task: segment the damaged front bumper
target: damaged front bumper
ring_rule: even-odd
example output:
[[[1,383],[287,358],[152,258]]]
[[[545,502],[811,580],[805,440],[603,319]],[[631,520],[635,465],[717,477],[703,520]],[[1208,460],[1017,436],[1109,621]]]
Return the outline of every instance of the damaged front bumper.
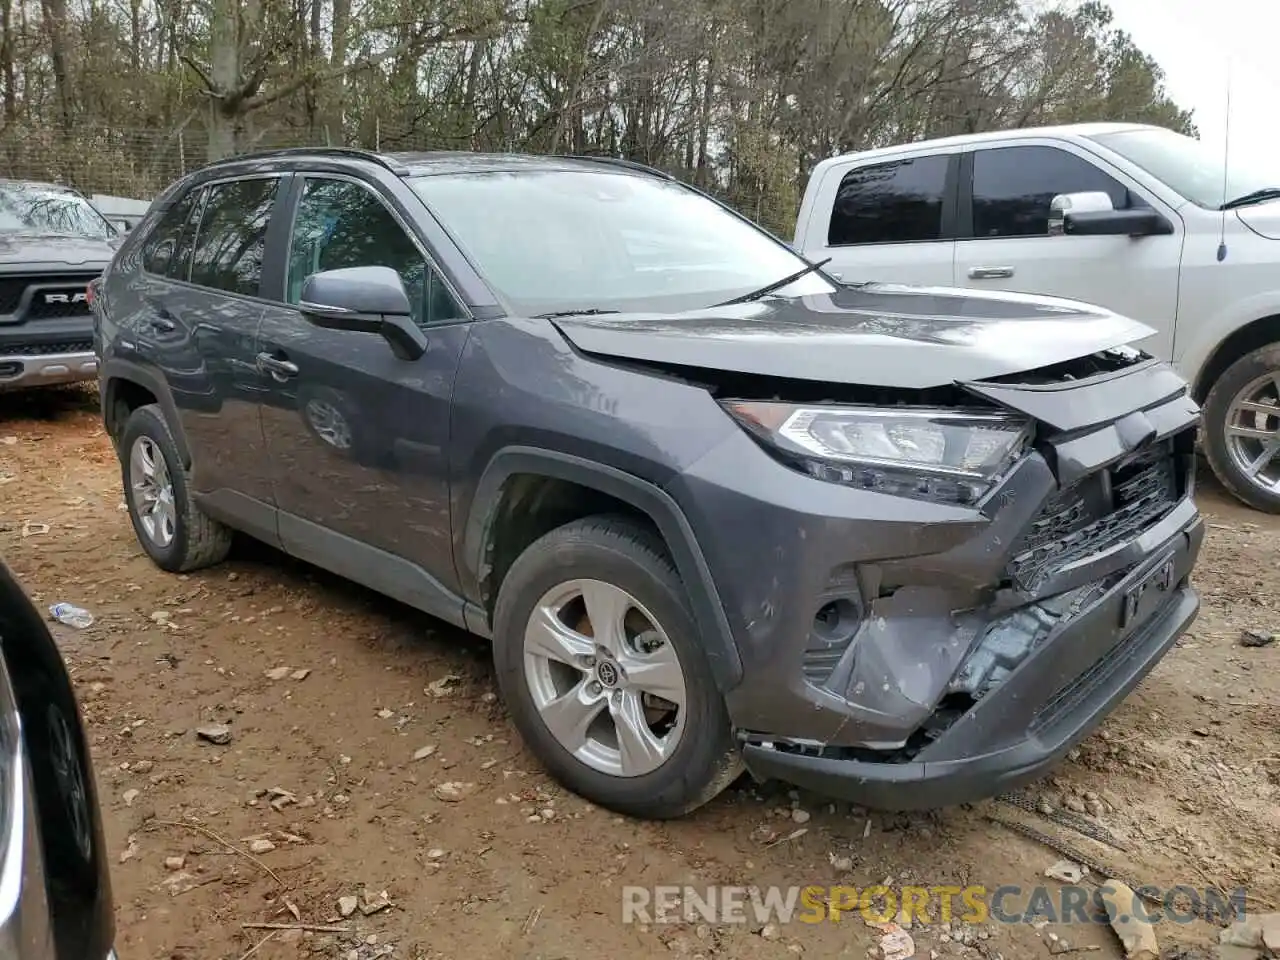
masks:
[[[1155,547],[1151,558],[1064,622],[1046,628],[1044,636],[1033,636],[1033,654],[912,758],[899,762],[857,759],[867,751],[841,747],[812,749],[757,739],[744,744],[744,761],[753,776],[778,778],[829,796],[854,800],[866,806],[895,809],[932,808],[973,801],[1015,788],[1042,774],[1105,719],[1112,709],[1140,682],[1195,619],[1200,599],[1187,582],[1203,538],[1203,523],[1185,508],[1175,520],[1185,522],[1174,536]],[[1053,613],[1036,610],[1052,623]]]
[[[909,501],[804,477],[778,463],[761,464],[760,450],[729,441],[671,484],[694,526],[734,532],[707,540],[707,558],[742,656],[744,680],[725,697],[750,771],[872,806],[901,809],[944,806],[995,794],[1042,773],[1090,731],[1137,685],[1195,618],[1199,601],[1188,580],[1200,550],[1204,529],[1192,498],[1197,408],[1169,365],[1150,362],[1117,375],[1055,385],[969,384],[972,393],[1035,418],[1038,442],[977,510]]]

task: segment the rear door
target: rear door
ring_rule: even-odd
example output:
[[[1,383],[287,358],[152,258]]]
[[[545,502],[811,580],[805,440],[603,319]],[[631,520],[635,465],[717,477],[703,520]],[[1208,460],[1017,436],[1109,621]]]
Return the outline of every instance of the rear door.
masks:
[[[273,374],[270,397],[263,410],[283,547],[291,553],[425,609],[456,619],[459,615],[450,525],[447,460],[453,381],[470,328],[469,316],[435,267],[428,243],[412,226],[414,205],[425,216],[421,202],[398,177],[382,183],[340,173],[298,174],[286,264],[272,291],[276,301],[266,310],[259,342],[260,360]],[[399,359],[378,334],[323,329],[307,321],[297,308],[305,278],[316,272],[376,264],[397,270],[414,308],[414,319],[428,339],[427,353],[415,360]]]
[[[805,230],[804,255],[815,260],[832,259],[826,270],[844,282],[881,281],[950,286],[953,282],[955,190],[959,154],[934,153],[832,167],[825,171],[815,193],[813,212]]]
[[[1122,173],[1074,144],[1046,142],[997,146],[975,150],[966,156],[960,183],[960,234],[956,247],[956,282],[975,289],[1012,291],[1069,298],[1097,304],[1154,327],[1159,333],[1141,345],[1162,358],[1170,358],[1178,300],[1178,280],[1184,231],[1179,215]],[[1055,195],[1095,191],[1108,193],[1115,208],[1155,207],[1174,227],[1174,234],[1140,237],[1048,234],[1050,204]]]
[[[284,194],[288,175],[249,175],[203,185],[174,207],[143,244],[144,281],[139,292],[134,322],[138,359],[159,370],[172,394],[192,455],[192,482],[197,495],[230,512],[254,535],[276,541],[272,490],[260,418],[261,379],[254,364],[256,334],[266,304],[260,295],[268,237],[277,197]]]

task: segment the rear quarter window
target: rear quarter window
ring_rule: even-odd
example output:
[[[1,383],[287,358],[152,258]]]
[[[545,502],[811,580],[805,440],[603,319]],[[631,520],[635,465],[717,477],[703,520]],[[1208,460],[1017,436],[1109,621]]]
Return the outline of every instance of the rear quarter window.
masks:
[[[941,238],[946,179],[950,154],[900,159],[861,166],[844,173],[837,191],[828,230],[828,246],[935,241]]]

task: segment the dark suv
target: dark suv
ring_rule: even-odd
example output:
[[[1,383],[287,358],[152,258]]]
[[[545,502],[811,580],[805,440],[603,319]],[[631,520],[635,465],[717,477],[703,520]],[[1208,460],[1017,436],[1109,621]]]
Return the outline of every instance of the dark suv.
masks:
[[[642,816],[675,817],[712,798],[743,769],[884,807],[934,806],[984,796],[1039,774],[1099,722],[1172,645],[1199,608],[1189,581],[1203,529],[1191,496],[1196,406],[1171,368],[1126,345],[1151,330],[1086,304],[1029,297],[835,282],[775,238],[700,192],[650,169],[608,159],[319,150],[267,153],[217,163],[181,180],[160,197],[107,270],[96,305],[103,418],[120,454],[130,515],[143,548],[164,570],[189,571],[221,560],[235,528],[492,640],[501,690],[521,734],[559,780],[597,803]]]

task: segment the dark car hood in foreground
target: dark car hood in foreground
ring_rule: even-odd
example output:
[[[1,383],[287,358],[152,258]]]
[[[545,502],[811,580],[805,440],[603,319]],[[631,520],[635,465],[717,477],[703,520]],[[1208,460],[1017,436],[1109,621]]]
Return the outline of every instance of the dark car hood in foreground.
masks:
[[[20,233],[0,232],[0,267],[31,264],[66,264],[72,266],[84,265],[90,267],[105,266],[112,258],[114,250],[108,241],[76,236],[39,233]]]
[[[1015,374],[1144,339],[1155,332],[1152,328],[1101,308],[1073,301],[1013,294],[879,284],[840,288],[835,294],[762,301],[672,315],[624,314],[557,318],[554,323],[576,348],[586,353],[622,359],[816,381],[917,389]]]

